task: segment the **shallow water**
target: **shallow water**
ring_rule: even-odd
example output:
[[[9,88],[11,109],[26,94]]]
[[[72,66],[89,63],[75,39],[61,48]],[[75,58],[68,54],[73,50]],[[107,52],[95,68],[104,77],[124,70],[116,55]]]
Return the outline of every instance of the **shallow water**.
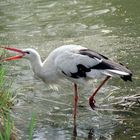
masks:
[[[10,74],[8,76],[9,80],[12,81],[12,90],[16,97],[17,101],[14,106],[12,116],[14,116],[15,123],[21,140],[29,139],[29,124],[33,113],[35,113],[36,119],[36,124],[33,137],[34,140],[61,140],[70,139],[77,140],[86,139],[90,140],[95,139],[108,139],[119,140],[140,139],[140,104],[134,100],[126,100],[123,98],[140,94],[140,74],[139,67],[140,49],[139,45],[140,39],[140,22],[139,11],[140,2],[135,0],[122,0],[124,1],[116,0],[74,0],[70,1],[64,0],[55,1],[49,0],[17,0],[0,0],[0,44],[15,46],[18,48],[22,48],[31,47],[37,49],[41,55],[43,59],[54,49],[65,44],[78,44],[93,49],[106,55],[115,60],[127,65],[134,73],[133,83],[129,82],[126,83],[119,79],[111,79],[100,91],[96,98],[96,102],[98,107],[95,111],[91,110],[88,104],[88,98],[91,94],[93,89],[98,85],[100,81],[95,80],[84,87],[80,86],[80,98],[78,110],[77,127],[77,137],[73,136],[73,119],[72,115],[73,109],[73,92],[71,83],[67,82],[59,87],[58,90],[52,89],[39,80],[33,77],[33,73],[29,70],[29,66],[26,60],[17,61],[10,66],[7,66]]]

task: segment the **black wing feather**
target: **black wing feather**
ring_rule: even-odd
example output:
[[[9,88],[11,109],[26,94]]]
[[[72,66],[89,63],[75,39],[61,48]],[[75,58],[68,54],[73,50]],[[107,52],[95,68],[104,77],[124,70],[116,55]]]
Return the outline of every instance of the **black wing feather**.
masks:
[[[89,49],[83,49],[79,51],[80,54],[89,56],[89,57],[93,58],[104,59],[108,60],[109,58],[101,54],[99,54],[99,53]]]
[[[116,70],[124,72],[129,73],[129,75],[121,75],[121,78],[125,81],[130,80],[128,81],[132,81],[131,76],[132,78],[132,72],[122,64],[120,63],[121,64],[114,62],[107,57],[101,54],[89,49],[81,49],[79,52],[80,55],[85,55],[89,57],[94,59],[99,60],[100,63],[96,64],[98,65],[94,65],[89,67],[82,64],[77,64],[77,72],[72,73],[72,72],[69,74],[67,74],[63,71],[61,72],[67,76],[70,76],[72,78],[76,78],[74,79],[81,78],[86,78],[87,74],[86,76],[87,72],[89,72],[93,69],[100,70],[104,70],[108,69],[112,70]]]
[[[90,68],[91,69],[95,69],[102,70],[109,69],[122,71],[130,74],[128,75],[121,76],[121,78],[125,81],[130,80],[128,81],[132,81],[132,72],[121,63],[117,63],[112,61],[107,57],[101,54],[89,49],[82,49],[84,50],[80,50],[79,53],[82,55],[86,55],[92,58],[96,58],[100,60],[102,60],[102,62]]]

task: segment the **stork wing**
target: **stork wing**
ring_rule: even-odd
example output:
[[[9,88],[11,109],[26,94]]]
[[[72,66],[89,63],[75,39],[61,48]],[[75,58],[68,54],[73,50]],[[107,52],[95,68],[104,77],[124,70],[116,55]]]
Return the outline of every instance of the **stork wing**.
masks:
[[[111,76],[115,75],[125,76],[130,75],[132,74],[130,70],[129,70],[121,64],[117,63],[112,61],[106,57],[94,51],[87,49],[81,49],[76,52],[71,51],[67,51],[58,56],[55,62],[59,71],[67,76],[71,77],[72,78],[80,78],[85,77],[96,78],[101,76],[99,75],[106,75]]]
[[[84,77],[88,76],[85,74],[88,73],[91,71],[92,67],[99,65],[101,62],[102,64],[103,59],[107,58],[97,53],[87,49],[83,49],[76,52],[70,51],[65,51],[65,53],[63,53],[57,57],[55,63],[59,71],[66,75],[67,76],[74,78]]]

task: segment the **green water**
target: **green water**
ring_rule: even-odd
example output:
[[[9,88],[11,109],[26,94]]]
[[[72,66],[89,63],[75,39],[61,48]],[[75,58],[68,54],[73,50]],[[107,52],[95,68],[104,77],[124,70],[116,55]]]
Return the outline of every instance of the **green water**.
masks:
[[[40,80],[34,78],[32,73],[26,60],[17,61],[17,62],[8,67],[10,73],[8,76],[9,80],[13,81],[12,88],[13,92],[17,95],[17,102],[13,108],[12,113],[15,119],[15,123],[21,140],[28,139],[28,128],[33,111],[36,115],[36,126],[34,130],[34,140],[87,140],[119,140],[140,139],[140,105],[135,98],[125,101],[123,98],[136,95],[140,97],[140,62],[140,48],[139,44],[140,40],[140,1],[136,0],[60,0],[56,1],[52,0],[0,0],[0,44],[13,46],[19,48],[24,48],[31,47],[37,49],[44,59],[53,49],[65,44],[78,44],[98,51],[108,56],[112,59],[116,60],[125,64],[131,69],[134,74],[133,82],[124,83],[121,79],[111,79],[100,91],[96,98],[96,102],[99,108],[94,111],[91,110],[88,104],[88,98],[91,94],[93,90],[99,82],[95,80],[87,85],[86,87],[80,87],[80,97],[78,110],[77,127],[77,137],[73,136],[73,119],[72,115],[73,109],[73,96],[72,85],[69,81],[60,86],[59,90],[52,90]]]

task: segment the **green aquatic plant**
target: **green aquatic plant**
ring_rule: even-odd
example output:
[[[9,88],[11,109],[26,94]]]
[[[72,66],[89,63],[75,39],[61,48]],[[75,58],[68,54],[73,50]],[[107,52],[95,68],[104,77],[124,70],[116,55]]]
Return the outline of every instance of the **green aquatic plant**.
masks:
[[[9,90],[9,86],[5,77],[6,73],[6,70],[5,69],[1,67],[0,70],[0,114],[3,113],[5,112],[3,111],[7,111],[11,108],[13,99],[14,99],[12,94]]]
[[[0,125],[0,140],[16,140],[16,134],[13,129],[14,128],[14,124],[13,120],[11,120],[10,114],[6,114],[8,115],[4,115],[1,119],[0,122],[1,120]]]
[[[29,125],[29,140],[32,140],[33,138],[33,132],[35,125],[35,115],[36,114],[32,113],[32,117]]]
[[[10,110],[13,104],[13,99],[14,99],[12,94],[9,89],[10,89],[10,84],[7,83],[11,83],[6,79],[6,72],[7,72],[5,68],[1,65],[0,66],[0,140],[16,140],[14,131],[13,130],[14,124],[12,119],[11,121],[10,114]]]

